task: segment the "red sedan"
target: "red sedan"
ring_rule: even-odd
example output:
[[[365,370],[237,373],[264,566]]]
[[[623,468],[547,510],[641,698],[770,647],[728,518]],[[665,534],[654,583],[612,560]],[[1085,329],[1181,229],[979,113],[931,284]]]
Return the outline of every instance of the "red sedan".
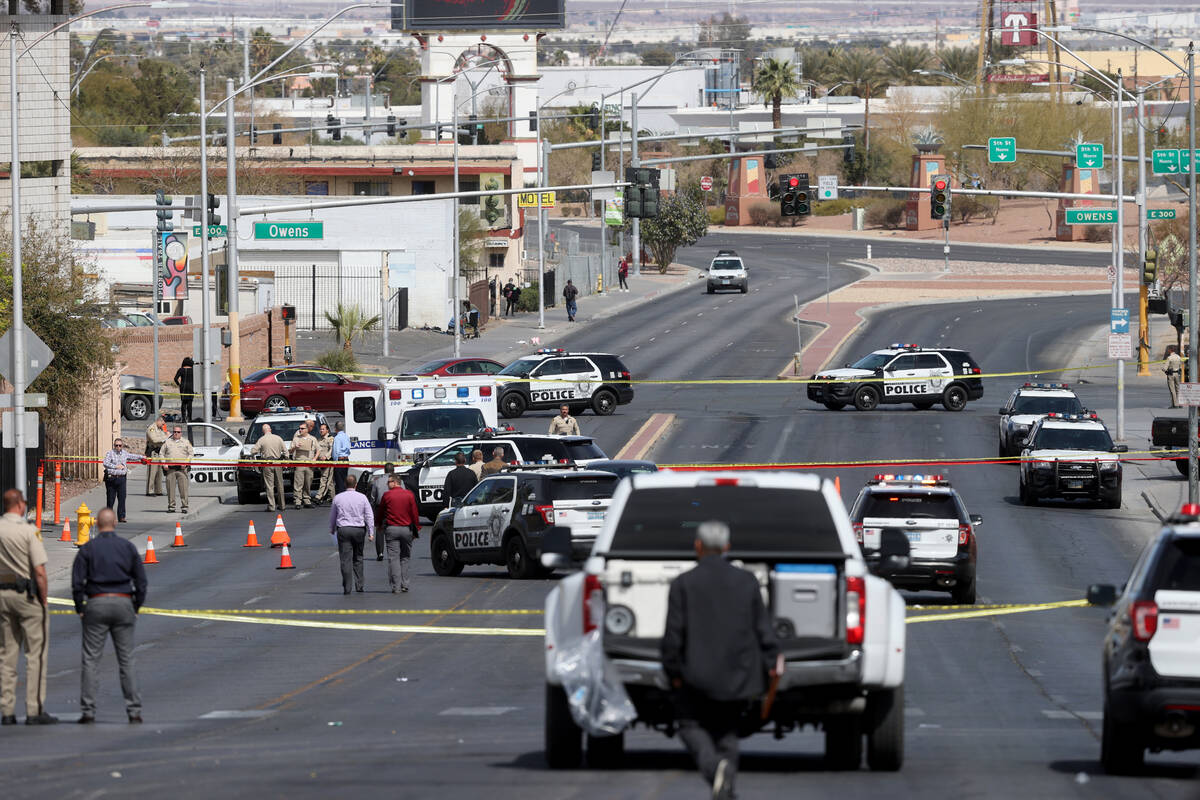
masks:
[[[259,370],[243,378],[241,389],[241,407],[244,414],[257,414],[265,409],[282,410],[292,407],[305,407],[324,412],[343,412],[343,394],[348,391],[378,390],[379,384],[347,379],[325,368],[316,366],[293,365]],[[227,382],[218,403],[221,409],[227,411],[229,407],[229,386]]]
[[[493,375],[503,369],[504,365],[491,359],[462,357],[440,359],[426,363],[412,372],[417,375],[442,376]]]

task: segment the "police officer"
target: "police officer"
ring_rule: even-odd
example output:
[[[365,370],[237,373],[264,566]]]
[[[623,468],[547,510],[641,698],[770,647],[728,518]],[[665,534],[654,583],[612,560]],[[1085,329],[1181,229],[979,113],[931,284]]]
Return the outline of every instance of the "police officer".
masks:
[[[325,502],[331,502],[334,495],[334,488],[332,472],[332,467],[324,466],[318,469],[320,480],[315,502],[317,506]],[[323,423],[320,426],[320,435],[317,439],[318,451],[318,461],[328,461],[332,460],[333,438],[327,424]]]
[[[314,420],[306,420],[298,429],[292,441],[292,458],[300,462],[316,460],[319,451],[317,439],[310,434],[315,424]],[[312,466],[301,463],[296,466],[293,479],[293,503],[296,508],[313,506],[310,492],[314,470]]]
[[[26,654],[26,725],[54,724],[59,720],[44,710],[48,648],[48,589],[46,568],[47,556],[37,529],[26,522],[26,502],[18,489],[9,489],[2,495],[4,514],[0,521],[0,725],[16,725],[15,713],[18,658],[22,648]]]
[[[138,612],[146,597],[147,578],[136,548],[128,541],[117,536],[114,529],[115,518],[111,509],[102,509],[96,519],[98,532],[77,552],[72,571],[72,592],[76,611],[82,618],[82,667],[79,724],[87,724],[95,722],[95,697],[98,681],[96,670],[107,638],[111,634],[119,668],[120,683],[125,700],[128,719],[131,724],[141,723],[141,700],[134,671],[134,631]]]
[[[176,494],[181,498],[182,513],[186,514],[188,510],[190,462],[194,455],[194,450],[191,442],[182,436],[183,431],[181,424],[175,424],[172,428],[172,436],[163,445],[160,452],[167,472],[168,513],[173,513],[176,508]]]
[[[146,455],[149,461],[149,467],[147,473],[146,496],[161,496],[163,492],[163,467],[156,459],[169,436],[165,413],[160,413],[148,428],[146,435]]]
[[[1170,345],[1163,370],[1167,377],[1169,391],[1171,402],[1171,408],[1178,408],[1178,393],[1183,365],[1178,349],[1175,345]]]
[[[564,404],[560,408],[560,416],[553,418],[550,424],[548,433],[552,435],[580,435],[580,429],[576,420],[569,412],[569,406]]]
[[[268,511],[273,512],[278,508],[281,512],[285,506],[282,467],[277,464],[260,467],[267,495]],[[273,433],[270,424],[263,424],[261,428],[262,434],[251,450],[252,455],[260,455],[266,459],[277,462],[284,457],[284,443],[281,437]]]
[[[492,455],[492,459],[484,464],[480,470],[482,477],[488,477],[498,473],[508,466],[504,459],[504,447],[494,447]]]

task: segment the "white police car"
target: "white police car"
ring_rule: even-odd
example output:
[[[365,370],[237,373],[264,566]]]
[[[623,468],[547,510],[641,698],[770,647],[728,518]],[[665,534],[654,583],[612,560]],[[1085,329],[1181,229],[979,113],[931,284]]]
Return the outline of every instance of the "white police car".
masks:
[[[528,409],[557,409],[564,404],[568,405],[572,414],[577,415],[590,407],[597,415],[611,415],[618,406],[632,402],[634,390],[630,382],[630,372],[616,355],[601,353],[575,353],[560,349],[541,349],[506,366],[496,377],[499,387],[499,411],[506,418],[518,418]]]
[[[1118,454],[1127,452],[1127,446],[1114,444],[1107,429],[1095,413],[1068,415],[1051,413],[1037,421],[1024,441],[1021,454],[1019,496],[1022,503],[1031,506],[1046,498],[1079,499],[1092,499],[1109,508],[1119,508],[1121,504],[1122,468]]]
[[[1022,450],[1021,443],[1027,436],[1034,423],[1043,416],[1050,413],[1072,414],[1084,414],[1085,410],[1075,393],[1064,383],[1026,383],[1014,390],[1000,410],[998,455],[1002,457],[1016,455]]]
[[[807,388],[808,399],[825,405],[829,410],[838,410],[849,404],[862,411],[872,410],[882,403],[910,403],[918,409],[928,409],[940,402],[947,410],[962,411],[969,401],[983,397],[981,369],[968,352],[953,348],[923,348],[918,345],[898,343],[872,353],[853,364],[812,375]]]

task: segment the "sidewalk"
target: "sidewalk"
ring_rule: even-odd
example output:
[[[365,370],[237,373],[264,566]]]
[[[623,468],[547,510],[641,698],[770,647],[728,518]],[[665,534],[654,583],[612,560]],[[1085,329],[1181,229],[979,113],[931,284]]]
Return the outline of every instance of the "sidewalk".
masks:
[[[629,275],[629,292],[607,291],[603,294],[579,297],[576,323],[568,323],[562,301],[544,310],[545,328],[538,329],[538,312],[522,312],[510,317],[493,317],[482,327],[479,338],[465,338],[461,340],[460,356],[486,358],[507,362],[541,347],[552,347],[561,338],[617,314],[690,287],[705,274],[701,270],[673,263],[666,274],[659,274],[656,269],[644,271],[640,276]],[[389,336],[389,356],[383,356],[381,332],[370,332],[356,343],[355,350],[364,373],[401,374],[433,359],[453,357],[454,339],[443,330],[408,329],[401,331],[392,331]],[[331,331],[298,331],[296,345],[297,363],[310,363],[323,352],[335,346]]]

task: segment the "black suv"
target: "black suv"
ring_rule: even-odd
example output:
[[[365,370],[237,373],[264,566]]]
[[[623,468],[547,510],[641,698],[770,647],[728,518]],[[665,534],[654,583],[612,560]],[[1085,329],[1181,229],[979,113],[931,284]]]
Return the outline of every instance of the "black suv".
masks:
[[[921,410],[932,408],[937,402],[950,411],[963,411],[969,401],[981,399],[984,391],[980,367],[967,351],[951,348],[924,348],[915,344],[892,344],[842,368],[823,371],[812,376],[807,388],[808,399],[825,405],[829,410],[839,410],[849,404],[862,411],[873,410],[883,403],[891,404],[908,403]]]
[[[1200,505],[1188,504],[1176,515],[1168,519],[1158,538],[1146,547],[1120,592],[1112,585],[1091,585],[1086,596],[1092,605],[1112,606],[1103,645],[1102,666],[1105,697],[1100,761],[1108,773],[1119,774],[1134,773],[1142,768],[1146,751],[1200,749]]]
[[[457,576],[466,564],[503,564],[511,577],[520,579],[549,573],[540,565],[542,534],[551,526],[561,525],[571,528],[573,556],[581,562],[589,553],[620,478],[609,472],[578,470],[568,466],[556,468],[515,466],[480,481],[463,499],[461,505],[445,509],[435,519],[430,540],[431,556],[435,572],[441,576]]]
[[[603,353],[574,353],[559,349],[543,349],[511,363],[498,373],[500,414],[508,418],[520,417],[527,409],[556,409],[566,403],[575,416],[590,407],[597,415],[611,415],[618,406],[632,402],[634,394],[629,371],[617,356]]]

